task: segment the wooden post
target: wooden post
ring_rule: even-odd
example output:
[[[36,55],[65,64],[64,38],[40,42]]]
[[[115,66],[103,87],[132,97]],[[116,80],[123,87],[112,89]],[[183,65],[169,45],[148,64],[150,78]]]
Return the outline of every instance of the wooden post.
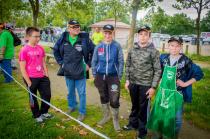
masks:
[[[185,54],[188,54],[189,45],[186,45]]]
[[[165,43],[163,43],[162,50],[162,52],[165,52]]]

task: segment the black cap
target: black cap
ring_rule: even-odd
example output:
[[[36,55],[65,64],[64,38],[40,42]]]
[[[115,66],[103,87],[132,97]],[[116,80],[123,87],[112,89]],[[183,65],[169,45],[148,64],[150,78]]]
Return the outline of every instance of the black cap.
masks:
[[[77,21],[73,19],[69,21],[68,24],[71,25],[79,25],[81,24]]]
[[[142,26],[138,29],[138,33],[143,30],[146,31],[151,31],[151,28],[149,26],[145,25],[143,26]]]
[[[114,31],[114,27],[112,25],[108,24],[104,26],[103,29],[105,31],[113,32]]]
[[[14,29],[14,28],[13,24],[9,23],[7,23],[5,28],[9,30],[10,29]]]
[[[183,39],[180,37],[172,37],[168,40],[168,44],[169,43],[173,41],[175,41],[179,43],[180,44],[184,43],[183,42]]]

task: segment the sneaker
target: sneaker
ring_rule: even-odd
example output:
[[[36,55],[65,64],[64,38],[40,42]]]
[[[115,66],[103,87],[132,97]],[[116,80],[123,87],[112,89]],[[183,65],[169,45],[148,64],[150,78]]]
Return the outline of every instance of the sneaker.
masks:
[[[82,121],[85,119],[85,115],[84,114],[80,114],[77,119],[77,120]]]
[[[37,123],[42,123],[43,121],[42,117],[41,116],[36,118],[35,119]]]
[[[48,113],[44,113],[46,114],[42,114],[41,117],[43,119],[49,119],[53,117],[54,116]]]
[[[69,108],[69,111],[68,109],[67,114],[70,114],[75,111],[75,108]]]
[[[128,131],[132,130],[136,130],[138,128],[134,128],[132,125],[128,124],[128,125],[123,126],[123,130]]]

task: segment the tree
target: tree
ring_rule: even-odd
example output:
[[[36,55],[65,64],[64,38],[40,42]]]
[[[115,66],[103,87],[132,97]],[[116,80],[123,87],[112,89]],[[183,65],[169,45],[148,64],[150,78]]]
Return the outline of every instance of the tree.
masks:
[[[35,26],[37,26],[37,21],[39,13],[39,0],[29,0],[32,10],[33,22],[33,26],[37,27]]]
[[[132,17],[131,21],[131,25],[128,41],[128,48],[132,47],[134,39],[134,35],[136,26],[136,19],[138,10],[142,8],[146,8],[150,6],[153,6],[154,4],[154,2],[155,0],[133,0],[131,4],[131,11]],[[161,0],[156,0],[158,1],[163,1]]]
[[[196,10],[197,14],[196,24],[197,38],[198,42],[197,40],[197,53],[199,56],[200,52],[200,26],[201,14],[202,10],[206,9],[210,9],[210,0],[176,0],[178,3],[174,5],[173,6],[178,9],[180,10],[183,9],[194,8]]]
[[[210,12],[209,10],[205,17],[201,20],[201,32],[210,32]]]
[[[188,17],[186,16],[188,15],[181,13],[183,14],[175,14],[174,16],[170,17],[166,26],[166,32],[171,35],[176,35],[185,34],[183,35],[190,34],[194,34],[195,32],[194,33],[195,28],[194,25],[194,21]]]
[[[166,31],[167,24],[168,24],[170,16],[169,18],[169,16],[165,14],[164,10],[159,7],[158,8],[157,12],[156,12],[153,14],[152,14],[151,18],[152,32],[156,32],[163,33]]]

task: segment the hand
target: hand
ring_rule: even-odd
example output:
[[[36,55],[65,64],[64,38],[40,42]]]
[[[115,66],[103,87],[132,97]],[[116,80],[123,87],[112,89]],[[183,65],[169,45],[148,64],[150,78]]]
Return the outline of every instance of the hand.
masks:
[[[125,89],[128,90],[130,89],[128,88],[130,83],[128,82],[130,81],[126,81],[125,85]]]
[[[27,82],[28,87],[31,87],[32,83],[30,80],[29,82]]]
[[[176,83],[177,83],[177,85],[181,87],[185,87],[188,86],[186,83],[179,79],[178,79]]]
[[[153,88],[151,88],[146,92],[147,98],[152,98],[153,97],[155,93],[155,89]]]
[[[86,70],[87,72],[90,68],[86,63]]]

